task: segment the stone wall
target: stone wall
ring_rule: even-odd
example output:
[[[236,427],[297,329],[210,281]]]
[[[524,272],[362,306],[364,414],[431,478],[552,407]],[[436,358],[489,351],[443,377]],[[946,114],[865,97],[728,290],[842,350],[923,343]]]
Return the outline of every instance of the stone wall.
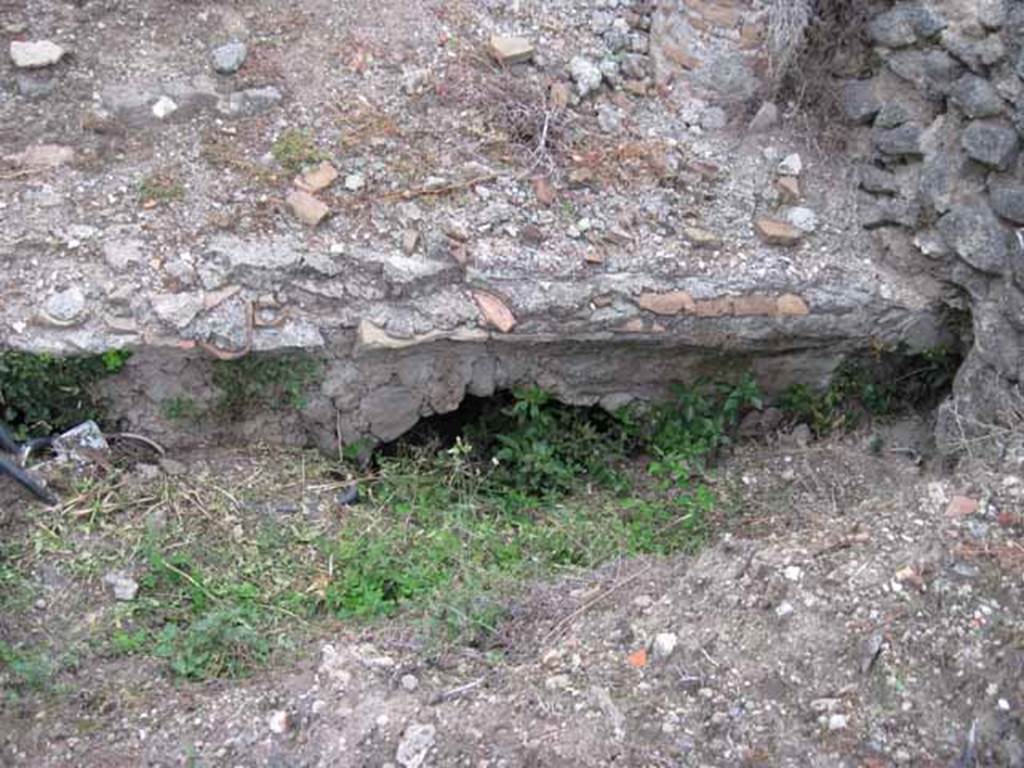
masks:
[[[671,96],[672,100],[681,106],[684,120],[697,104],[703,107],[696,119],[705,127],[714,129],[724,126],[723,118],[764,92],[770,65],[766,37],[768,18],[767,4],[761,0],[661,0],[652,16],[652,60],[656,85]]]
[[[942,409],[938,426],[940,442],[953,450],[967,444],[987,453],[1003,455],[1012,448],[1013,404],[1018,400],[1024,365],[1024,180],[1020,146],[1024,125],[1024,4],[1000,0],[938,0],[930,3],[898,3],[875,15],[866,29],[875,54],[866,78],[842,82],[840,93],[845,118],[855,127],[855,151],[860,157],[861,220],[864,227],[874,231],[890,262],[903,271],[937,274],[956,288],[949,302],[970,310],[973,320],[973,346],[956,380],[953,397]]]
[[[925,349],[946,341],[942,305],[971,311],[974,345],[939,430],[949,444],[1005,413],[1021,374],[1024,196],[1018,147],[1024,123],[1021,3],[1007,0],[930,0],[925,4],[879,2],[865,32],[872,42],[853,80],[807,80],[807,87],[835,91],[847,124],[820,127],[793,104],[769,102],[778,78],[772,44],[780,0],[602,0],[557,26],[563,34],[530,39],[536,59],[513,65],[565,124],[581,127],[579,151],[565,152],[551,178],[527,178],[512,155],[481,161],[476,144],[489,115],[451,98],[451,84],[484,76],[425,45],[421,71],[380,66],[359,74],[327,64],[319,47],[306,56],[328,77],[393,96],[408,134],[385,132],[340,159],[345,181],[323,191],[335,214],[322,221],[292,220],[279,203],[309,178],[272,174],[274,129],[323,106],[322,87],[306,89],[307,74],[282,81],[288,109],[269,101],[259,116],[181,109],[172,123],[151,111],[159,92],[142,80],[125,83],[114,59],[95,88],[106,115],[103,131],[77,125],[67,146],[44,133],[14,156],[0,244],[0,347],[67,354],[126,347],[136,353],[123,375],[108,383],[113,410],[131,426],[170,444],[263,435],[280,443],[315,437],[326,448],[364,436],[389,441],[421,418],[456,409],[464,397],[536,383],[567,402],[610,406],[664,396],[675,381],[736,376],[752,368],[769,394],[797,382],[822,386],[846,355],[883,344]],[[207,403],[214,398],[213,359],[299,349],[322,360],[325,372],[303,413],[265,412],[242,424],[176,423],[164,418],[164,404],[185,396]],[[188,171],[188,202],[121,201],[145,170],[138,159],[101,173],[74,160],[111,131],[157,142]],[[222,163],[220,134],[245,136],[265,155]],[[431,165],[405,154],[414,136],[446,137]],[[33,125],[63,111],[23,97],[19,125]],[[209,82],[218,95],[248,93],[225,79]],[[138,99],[106,98],[125,87]],[[446,142],[455,135],[467,142],[465,151]],[[542,171],[532,154],[528,174]]]

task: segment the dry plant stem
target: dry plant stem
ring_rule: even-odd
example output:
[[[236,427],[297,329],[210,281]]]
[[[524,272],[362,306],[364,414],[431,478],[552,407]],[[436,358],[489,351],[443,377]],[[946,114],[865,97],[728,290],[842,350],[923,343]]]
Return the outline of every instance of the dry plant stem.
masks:
[[[483,684],[488,679],[484,676],[476,679],[468,683],[437,695],[430,700],[430,705],[436,705],[448,702],[454,699],[458,698]]]
[[[381,199],[385,201],[404,200],[409,200],[421,197],[434,196],[442,196],[461,191],[481,183],[485,183],[496,179],[498,174],[487,174],[465,181],[437,187],[424,187],[416,189],[389,193],[382,195]]]
[[[588,601],[560,621],[544,636],[541,644],[545,645],[560,634],[574,621],[599,603],[605,600],[652,569],[653,565],[648,565],[621,580],[604,592]]]

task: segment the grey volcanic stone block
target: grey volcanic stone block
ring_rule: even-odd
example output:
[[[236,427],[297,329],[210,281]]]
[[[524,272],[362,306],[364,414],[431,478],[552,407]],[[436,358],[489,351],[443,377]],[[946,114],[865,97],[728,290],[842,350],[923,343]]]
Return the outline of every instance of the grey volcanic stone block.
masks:
[[[966,74],[954,84],[951,94],[952,101],[962,109],[965,114],[972,119],[996,116],[1004,110],[1004,102],[988,80],[973,74]]]
[[[233,74],[238,71],[245,61],[247,54],[247,47],[243,42],[233,41],[220,46],[213,50],[211,55],[212,65],[215,71],[220,74]]]
[[[963,66],[944,51],[932,48],[924,50],[914,49],[896,51],[886,57],[886,62],[893,73],[922,90],[934,95],[947,95],[952,85],[963,72]]]
[[[1002,123],[985,121],[977,121],[971,123],[963,134],[961,143],[970,158],[984,165],[1000,170],[1006,170],[1017,156],[1019,145],[1018,135],[1014,129]]]
[[[921,143],[923,131],[919,126],[911,125],[905,125],[890,129],[876,130],[874,136],[874,146],[883,154],[893,156],[913,155],[918,156],[923,154]]]
[[[1024,225],[1024,184],[1018,183],[1003,182],[992,186],[989,192],[991,205],[997,214],[1017,224]]]
[[[876,92],[876,86],[874,80],[853,80],[845,83],[842,88],[841,97],[842,108],[848,120],[855,124],[865,124],[870,122],[883,106]]]
[[[873,17],[867,24],[867,35],[871,42],[881,47],[895,49],[905,48],[934,37],[947,28],[947,22],[935,12],[916,3],[899,3],[890,10]]]
[[[859,173],[859,179],[861,188],[869,192],[880,194],[893,195],[898,193],[900,189],[899,180],[895,174],[873,166],[868,165],[861,167]]]
[[[1006,227],[1000,222],[987,205],[979,202],[973,204],[956,206],[938,221],[938,228],[943,237],[956,254],[974,268],[989,273],[1000,274],[1007,268],[1009,251],[1008,242],[1010,235]]]

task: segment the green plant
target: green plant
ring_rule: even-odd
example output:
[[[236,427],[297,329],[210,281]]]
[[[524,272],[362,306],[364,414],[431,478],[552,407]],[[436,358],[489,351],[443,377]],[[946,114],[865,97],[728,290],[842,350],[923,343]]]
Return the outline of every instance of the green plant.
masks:
[[[111,638],[112,649],[116,655],[126,656],[141,653],[145,650],[149,643],[149,633],[143,629],[138,629],[134,631],[115,630]]]
[[[625,411],[613,417],[598,410],[565,406],[537,387],[516,390],[512,403],[468,426],[447,451],[429,443],[410,453],[380,458],[376,480],[366,488],[370,504],[353,509],[340,536],[318,542],[324,557],[333,564],[333,575],[324,590],[324,608],[338,616],[363,618],[391,614],[407,605],[425,606],[439,635],[487,646],[505,610],[501,594],[530,575],[557,568],[590,568],[615,556],[668,553],[698,547],[708,534],[708,516],[717,502],[708,485],[693,482],[727,441],[744,410],[761,405],[755,382],[746,377],[737,387],[680,388],[673,403],[645,412]],[[659,451],[667,474],[651,463],[656,492],[632,487],[612,465],[624,461],[629,453]],[[584,501],[573,501],[573,493],[589,494]]]
[[[317,148],[314,137],[309,131],[297,129],[288,129],[281,133],[272,145],[271,152],[275,160],[286,170],[292,173],[299,173],[305,166],[328,159],[328,155]]]
[[[158,635],[153,651],[156,656],[166,658],[174,674],[182,678],[202,679],[212,677],[238,677],[247,674],[256,666],[265,663],[270,653],[270,643],[259,628],[260,612],[253,604],[239,604],[203,612],[199,617],[183,626],[173,622],[165,625]]]
[[[202,417],[204,411],[201,405],[192,398],[186,395],[179,395],[163,400],[160,404],[162,416],[169,421],[195,421]]]
[[[290,597],[288,593],[269,594],[265,587],[237,578],[207,579],[194,556],[184,551],[167,554],[152,539],[143,547],[150,567],[140,580],[140,607],[131,621],[147,625],[115,630],[111,638],[112,650],[119,655],[147,652],[166,660],[174,676],[194,679],[243,676],[268,659],[271,649],[266,630],[273,622],[273,606]]]
[[[111,375],[119,373],[124,367],[133,354],[130,351],[122,349],[110,349],[100,355],[105,371]]]
[[[0,540],[0,615],[9,615],[17,611],[22,611],[30,605],[32,597],[32,592],[29,586],[29,581],[16,563],[24,555],[24,547],[16,543]]]
[[[104,405],[95,393],[94,386],[104,378],[116,374],[123,368],[131,353],[125,350],[111,350],[99,355],[60,358],[47,354],[33,354],[15,351],[0,352],[0,419],[10,425],[18,437],[46,434],[62,431],[89,419],[103,421]]]
[[[554,401],[550,394],[536,387],[516,389],[513,403],[498,414],[474,426],[467,434],[470,443],[476,446],[478,456],[486,454],[493,465],[489,480],[503,489],[527,496],[563,495],[582,483],[592,482],[604,486],[613,486],[622,479],[614,466],[624,457],[625,434],[615,419],[602,411],[567,407]]]
[[[289,408],[300,409],[305,406],[307,390],[318,381],[322,371],[322,362],[308,352],[286,352],[262,355],[249,355],[236,360],[215,362],[213,369],[213,383],[220,391],[220,397],[215,407],[221,414],[236,415],[252,407]]]
[[[936,406],[949,390],[961,359],[960,354],[952,349],[941,347],[911,353],[901,346],[888,349],[880,348],[870,353],[851,357],[838,368],[827,388],[818,392],[803,384],[793,385],[782,394],[778,404],[791,422],[808,424],[816,435],[824,435],[834,431],[855,428],[866,417],[886,417],[920,408],[928,410]]]
[[[749,376],[745,376],[737,386],[712,385],[705,382],[689,388],[678,387],[673,401],[654,410],[649,420],[650,433],[647,439],[654,459],[649,466],[650,473],[661,480],[663,488],[684,486],[691,478],[703,474],[709,461],[713,461],[721,449],[731,443],[733,431],[741,416],[747,409],[764,407],[757,383]]]
[[[83,485],[74,509],[60,519],[28,528],[17,544],[0,550],[0,587],[17,587],[22,559],[54,560],[75,583],[94,584],[103,572],[129,564],[140,586],[135,601],[106,605],[96,623],[104,628],[101,652],[113,657],[146,656],[162,660],[169,676],[194,680],[245,675],[301,645],[297,641],[320,616],[366,621],[401,613],[423,623],[427,635],[438,643],[470,643],[487,653],[500,648],[510,605],[524,582],[633,555],[663,555],[696,549],[707,539],[719,507],[706,476],[744,410],[757,404],[756,388],[747,380],[741,386],[685,388],[665,407],[616,413],[564,405],[537,388],[525,388],[442,442],[400,445],[365,465],[361,450],[353,450],[358,469],[309,453],[299,461],[281,461],[259,489],[249,468],[239,472],[239,483],[196,483],[193,478],[164,477],[145,488],[97,479]],[[261,403],[293,407],[316,378],[320,361],[302,354],[297,357],[255,357],[241,365],[214,365],[217,381],[232,409]],[[360,502],[322,514],[296,514],[293,496],[280,488],[347,487],[358,472]],[[655,448],[681,461],[671,476],[654,476],[629,463],[630,456],[654,457]],[[120,511],[162,511],[160,524]],[[13,601],[31,606],[31,591]]]
[[[0,641],[0,679],[4,684],[0,688],[8,689],[14,696],[27,691],[40,690],[47,686],[55,671],[54,665],[45,653],[29,650]]]
[[[140,182],[138,192],[139,200],[145,204],[165,203],[183,199],[185,192],[184,187],[173,178],[165,174],[154,174],[146,177]]]

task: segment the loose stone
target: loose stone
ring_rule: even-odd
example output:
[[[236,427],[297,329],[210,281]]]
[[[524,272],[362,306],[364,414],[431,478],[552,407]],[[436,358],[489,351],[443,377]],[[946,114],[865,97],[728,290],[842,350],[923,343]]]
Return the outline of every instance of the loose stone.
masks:
[[[9,51],[10,55],[15,67],[22,69],[33,69],[51,66],[59,62],[65,54],[65,50],[62,46],[47,40],[39,41],[11,41]]]

